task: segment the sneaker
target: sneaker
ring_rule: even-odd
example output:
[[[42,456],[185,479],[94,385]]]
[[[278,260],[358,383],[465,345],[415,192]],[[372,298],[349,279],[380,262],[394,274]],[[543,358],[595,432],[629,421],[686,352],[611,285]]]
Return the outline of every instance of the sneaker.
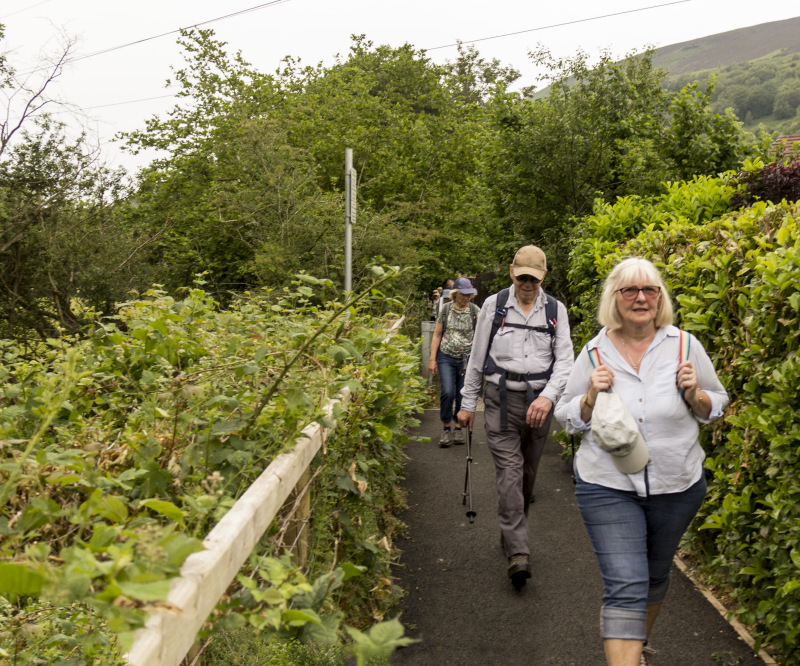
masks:
[[[529,556],[526,554],[515,554],[509,558],[508,575],[514,587],[518,590],[525,585],[527,579],[531,577],[531,573],[529,561]]]
[[[453,432],[453,436],[452,443],[456,445],[461,445],[465,444],[465,435],[463,429],[459,428],[455,428]]]
[[[649,666],[649,662],[648,662],[647,658],[643,652],[640,657],[639,666]]]
[[[444,430],[440,438],[439,443],[440,448],[448,448],[451,444],[453,436],[451,430]]]

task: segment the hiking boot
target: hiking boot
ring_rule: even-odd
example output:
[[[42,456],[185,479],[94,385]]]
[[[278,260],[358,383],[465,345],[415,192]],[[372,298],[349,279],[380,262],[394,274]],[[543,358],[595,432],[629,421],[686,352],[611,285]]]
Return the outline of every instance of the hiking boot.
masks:
[[[452,443],[456,445],[461,445],[465,444],[465,435],[463,429],[459,428],[455,428],[453,432],[453,436]]]
[[[515,554],[509,558],[508,575],[515,589],[520,590],[525,584],[527,579],[531,577],[531,573],[528,554]]]
[[[451,430],[444,430],[440,438],[439,443],[440,448],[448,448],[451,444],[453,436]]]

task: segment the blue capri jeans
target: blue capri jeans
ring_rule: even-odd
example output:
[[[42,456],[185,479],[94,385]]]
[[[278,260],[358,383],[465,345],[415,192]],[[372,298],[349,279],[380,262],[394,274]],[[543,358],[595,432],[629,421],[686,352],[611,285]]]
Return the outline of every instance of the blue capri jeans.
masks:
[[[440,419],[444,424],[454,420],[454,416],[461,409],[461,392],[464,382],[464,377],[462,373],[463,361],[461,357],[457,358],[438,351],[436,359],[438,371],[440,376]]]
[[[683,492],[640,497],[634,491],[623,491],[585,482],[576,474],[576,499],[598,560],[604,583],[601,632],[604,639],[646,640],[646,606],[662,603],[667,593],[671,564],[681,538],[699,509],[706,494],[706,482],[704,477]]]

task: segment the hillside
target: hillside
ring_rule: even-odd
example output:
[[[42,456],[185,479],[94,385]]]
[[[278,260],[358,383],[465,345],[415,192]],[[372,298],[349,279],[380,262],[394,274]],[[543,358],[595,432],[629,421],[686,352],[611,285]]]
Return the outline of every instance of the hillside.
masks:
[[[740,63],[783,55],[800,53],[800,17],[752,26],[663,47],[656,50],[654,64],[669,71],[671,76],[719,68]]]
[[[760,128],[781,134],[797,134],[800,130],[800,17],[761,24],[664,47],[656,50],[653,64],[666,70],[669,74],[663,85],[672,92],[697,79],[704,83],[712,76],[717,77],[713,101],[714,110],[721,113],[731,107],[748,130],[756,131]]]

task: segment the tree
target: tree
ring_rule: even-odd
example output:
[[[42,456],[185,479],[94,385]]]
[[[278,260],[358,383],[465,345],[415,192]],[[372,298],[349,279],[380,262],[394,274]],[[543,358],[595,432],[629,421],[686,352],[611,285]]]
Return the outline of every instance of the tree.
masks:
[[[686,86],[673,97],[669,107],[669,123],[665,129],[665,135],[660,144],[663,155],[669,160],[671,177],[688,181],[692,176],[700,174],[716,174],[737,168],[745,157],[753,153],[753,146],[733,112],[729,110],[722,114],[712,112],[711,106],[716,80],[711,78],[704,92],[697,81]]]
[[[8,100],[4,120],[0,125],[0,336],[25,340],[34,335],[41,339],[57,335],[60,331],[76,332],[85,324],[84,313],[91,307],[107,313],[113,312],[114,303],[129,287],[133,269],[134,240],[115,224],[114,206],[124,194],[121,172],[111,172],[97,163],[96,154],[86,146],[85,135],[69,142],[63,124],[55,122],[41,110],[48,102],[47,87],[60,74],[69,51],[69,44],[36,86],[28,79],[20,81],[4,55],[0,59],[0,88]]]
[[[657,151],[660,119],[666,114],[666,97],[659,84],[662,72],[653,69],[650,53],[615,62],[607,52],[602,53],[598,64],[590,68],[586,53],[580,52],[573,58],[556,60],[542,47],[531,54],[534,62],[548,70],[553,81],[547,98],[533,100],[512,93],[496,97],[494,104],[496,121],[502,129],[500,150],[495,168],[498,177],[497,202],[515,245],[535,242],[544,246],[555,269],[549,280],[556,293],[566,289],[563,279],[566,274],[570,220],[588,213],[596,196],[611,198],[631,192],[652,192],[665,174]]]
[[[169,284],[179,284],[199,268],[210,270],[218,291],[284,283],[297,268],[311,268],[337,280],[341,278],[343,235],[343,160],[346,147],[353,149],[358,178],[358,222],[353,232],[355,277],[377,256],[390,263],[424,265],[422,282],[443,273],[482,269],[484,254],[475,243],[465,248],[451,232],[464,234],[463,221],[467,217],[483,224],[490,209],[478,175],[491,136],[484,103],[473,96],[458,97],[455,90],[465,91],[448,72],[409,45],[375,47],[363,37],[356,37],[347,58],[338,58],[332,67],[305,67],[290,57],[273,77],[257,73],[237,55],[231,59],[209,30],[183,34],[186,64],[173,78],[182,83],[181,102],[166,119],[152,118],[144,130],[126,136],[132,150],[153,146],[170,152],[142,172],[138,190],[130,209],[130,223],[143,229],[162,227],[169,219],[171,227],[152,247],[151,260]],[[496,63],[485,63],[473,52],[469,66],[485,87],[497,77],[512,76]],[[473,201],[478,191],[485,200]]]
[[[447,73],[447,84],[452,93],[465,104],[484,104],[500,89],[508,86],[518,79],[521,75],[519,71],[512,67],[504,66],[499,59],[493,58],[490,62],[481,57],[474,45],[470,45],[465,48],[460,39],[457,46],[458,56],[455,61],[446,63],[444,68]]]
[[[496,169],[499,177],[497,200],[508,228],[519,243],[535,241],[544,245],[557,270],[549,279],[557,291],[567,289],[564,279],[573,221],[589,213],[597,199],[609,202],[628,195],[648,196],[659,193],[665,182],[734,168],[740,159],[756,152],[733,115],[711,113],[709,93],[702,93],[696,83],[671,96],[660,85],[664,72],[652,67],[652,52],[631,54],[617,63],[606,51],[592,68],[581,51],[572,59],[554,60],[545,48],[531,54],[536,63],[546,68],[553,82],[546,98],[533,100],[510,94],[495,99],[496,121],[503,127],[501,148]]]

